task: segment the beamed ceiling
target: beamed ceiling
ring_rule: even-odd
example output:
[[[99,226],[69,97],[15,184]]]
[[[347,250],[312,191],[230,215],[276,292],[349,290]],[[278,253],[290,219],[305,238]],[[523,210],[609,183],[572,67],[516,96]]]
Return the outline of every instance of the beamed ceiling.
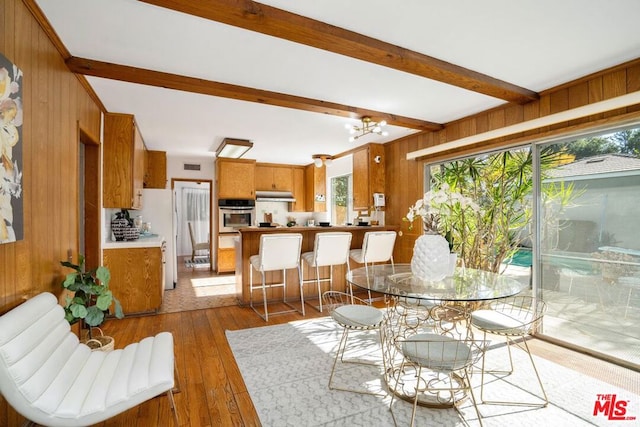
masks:
[[[541,91],[609,67],[640,57],[640,36],[635,19],[640,14],[640,1],[621,0],[611,3],[598,0],[448,1],[407,0],[399,3],[380,0],[267,1],[217,0],[184,1],[154,0],[24,0],[38,5],[71,71],[84,75],[108,111],[134,114],[149,149],[166,151],[170,156],[211,157],[224,137],[253,140],[254,148],[245,156],[262,162],[309,164],[313,153],[339,154],[369,142],[385,143],[415,132],[439,130],[445,123],[506,103],[524,104],[537,99]],[[388,122],[388,136],[370,135],[349,143],[345,124],[356,124],[363,115]]]

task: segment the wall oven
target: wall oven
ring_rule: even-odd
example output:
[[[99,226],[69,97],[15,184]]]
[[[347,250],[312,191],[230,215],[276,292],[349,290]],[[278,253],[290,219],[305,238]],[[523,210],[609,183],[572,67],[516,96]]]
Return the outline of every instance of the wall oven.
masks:
[[[231,233],[236,232],[240,228],[254,225],[255,215],[255,200],[247,199],[219,199],[219,210],[218,214],[219,220],[219,233]]]

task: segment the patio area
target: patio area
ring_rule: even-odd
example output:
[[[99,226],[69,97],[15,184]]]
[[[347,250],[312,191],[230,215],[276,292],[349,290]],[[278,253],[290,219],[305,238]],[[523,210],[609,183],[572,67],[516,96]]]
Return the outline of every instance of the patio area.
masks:
[[[548,309],[543,321],[542,334],[577,346],[640,366],[640,330],[637,326],[640,321],[640,293],[624,284],[604,282],[599,275],[584,275],[570,274],[566,270],[557,277],[558,281],[543,287],[542,294]],[[508,265],[504,273],[522,281],[530,281],[530,271],[528,267]]]

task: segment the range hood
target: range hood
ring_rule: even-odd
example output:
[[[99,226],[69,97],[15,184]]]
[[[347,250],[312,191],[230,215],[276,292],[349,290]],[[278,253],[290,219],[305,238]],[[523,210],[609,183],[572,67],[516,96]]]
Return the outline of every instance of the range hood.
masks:
[[[261,201],[284,202],[295,202],[296,200],[291,192],[285,191],[256,191],[256,201]]]

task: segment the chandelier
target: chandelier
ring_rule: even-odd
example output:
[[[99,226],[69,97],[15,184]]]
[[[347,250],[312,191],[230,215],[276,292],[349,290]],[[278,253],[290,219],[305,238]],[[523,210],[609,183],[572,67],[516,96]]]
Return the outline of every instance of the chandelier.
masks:
[[[381,130],[388,123],[384,120],[377,122],[373,121],[371,117],[365,116],[361,118],[361,126],[346,124],[345,126],[349,131],[352,136],[349,138],[349,142],[353,142],[357,139],[366,135],[373,133],[383,136],[387,136],[388,132]]]

